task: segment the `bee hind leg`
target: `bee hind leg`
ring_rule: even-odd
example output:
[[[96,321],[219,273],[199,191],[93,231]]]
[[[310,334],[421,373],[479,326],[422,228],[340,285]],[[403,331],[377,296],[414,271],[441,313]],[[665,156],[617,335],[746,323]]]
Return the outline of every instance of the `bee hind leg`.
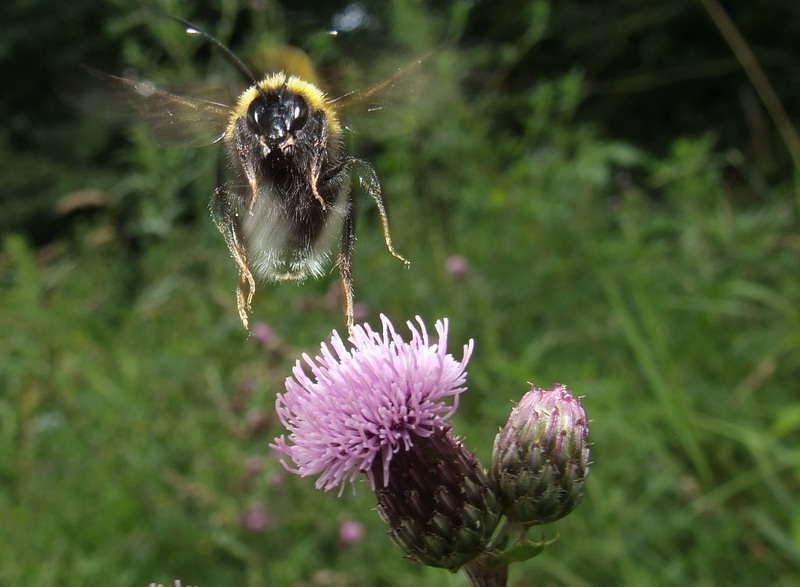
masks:
[[[342,241],[337,263],[340,271],[342,281],[344,310],[348,331],[351,331],[354,324],[354,299],[352,273],[352,258],[355,238],[354,233],[354,220],[352,202],[352,198],[350,198],[342,232]]]
[[[238,265],[240,272],[237,288],[237,308],[240,319],[245,329],[249,331],[249,316],[252,301],[255,291],[255,281],[247,261],[246,251],[241,237],[238,219],[237,207],[231,199],[231,195],[224,186],[218,186],[215,191],[209,206],[213,219],[224,238],[232,256]]]
[[[251,304],[255,289],[255,281],[248,267],[240,267],[240,272],[239,283],[237,286],[237,308],[240,319],[245,329],[249,331],[249,315],[251,308]],[[237,258],[237,263],[240,261]]]

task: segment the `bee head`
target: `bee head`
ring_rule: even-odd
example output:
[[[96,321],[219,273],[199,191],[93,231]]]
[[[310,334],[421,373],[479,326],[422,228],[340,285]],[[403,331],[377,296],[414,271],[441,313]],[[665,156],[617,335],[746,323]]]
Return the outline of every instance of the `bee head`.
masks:
[[[231,140],[239,128],[237,121],[244,117],[244,125],[260,145],[265,158],[276,151],[287,158],[294,153],[296,141],[305,139],[306,147],[311,142],[320,140],[320,134],[326,142],[327,136],[339,137],[341,129],[334,112],[323,92],[318,88],[293,76],[287,76],[281,73],[269,76],[259,83],[246,65],[227,47],[211,35],[180,18],[171,17],[186,27],[187,33],[200,36],[219,49],[227,60],[234,65],[250,84],[250,88],[240,96],[238,104],[233,110],[229,127],[225,134],[227,140]],[[323,117],[326,130],[305,129],[313,111],[314,118]],[[312,138],[302,137],[304,129],[311,135],[319,135]]]
[[[305,127],[309,117],[309,103],[301,94],[288,90],[284,83],[278,89],[258,93],[249,104],[246,117],[248,127],[271,152],[277,149],[285,155],[291,155],[297,135]]]

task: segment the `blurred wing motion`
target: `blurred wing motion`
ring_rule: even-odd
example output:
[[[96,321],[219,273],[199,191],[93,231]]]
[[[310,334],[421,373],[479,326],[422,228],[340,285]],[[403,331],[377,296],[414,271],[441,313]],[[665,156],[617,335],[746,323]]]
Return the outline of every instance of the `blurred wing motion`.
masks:
[[[369,110],[380,109],[380,104],[386,102],[388,93],[395,88],[400,80],[407,78],[433,55],[439,51],[438,49],[429,52],[406,66],[399,69],[392,75],[370,86],[345,93],[330,101],[338,109],[348,109],[358,105],[367,105]],[[402,85],[408,89],[409,85],[407,82]]]
[[[156,87],[152,82],[115,76],[94,70],[89,71],[105,82],[107,90],[102,97],[96,97],[91,107],[105,111],[115,118],[125,118],[132,122],[141,122],[148,126],[155,140],[163,144],[176,143],[197,146],[207,145],[220,141],[228,125],[232,110],[230,106],[212,101],[179,95]]]

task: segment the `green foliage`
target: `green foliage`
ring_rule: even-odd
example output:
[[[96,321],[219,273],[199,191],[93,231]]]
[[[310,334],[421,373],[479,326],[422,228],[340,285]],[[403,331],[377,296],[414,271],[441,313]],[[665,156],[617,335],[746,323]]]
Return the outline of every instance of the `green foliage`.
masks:
[[[561,538],[534,559],[512,568],[512,582],[521,585],[791,584],[800,572],[800,479],[798,378],[800,374],[800,250],[791,181],[764,171],[763,161],[731,139],[731,128],[710,126],[682,135],[648,127],[640,140],[614,132],[612,117],[590,121],[598,61],[561,62],[530,74],[529,64],[549,60],[555,34],[578,16],[536,0],[526,29],[501,9],[482,39],[471,22],[487,8],[457,1],[435,9],[398,2],[374,9],[384,30],[359,30],[339,48],[312,42],[327,69],[339,64],[343,78],[365,86],[431,48],[439,48],[397,86],[381,116],[353,115],[351,148],[374,163],[382,180],[396,247],[413,262],[408,272],[386,252],[376,212],[366,197],[359,197],[354,289],[371,322],[383,311],[397,323],[419,314],[429,321],[448,315],[454,353],[470,337],[477,347],[455,429],[486,463],[494,436],[531,381],[544,388],[559,381],[581,396],[592,420],[593,464],[584,504],[540,538]],[[205,209],[221,163],[219,149],[157,146],[141,128],[123,131],[73,113],[44,132],[20,101],[1,133],[4,221],[0,264],[0,584],[41,586],[168,583],[176,578],[193,585],[466,585],[466,579],[405,562],[384,532],[365,485],[339,499],[284,471],[268,444],[280,431],[272,406],[294,361],[343,323],[335,275],[303,284],[259,285],[253,321],[267,323],[273,334],[264,342],[243,333],[235,311],[236,268]],[[0,10],[21,15],[0,39],[5,54],[20,42],[35,63],[51,58],[53,72],[74,58],[53,49],[59,41],[92,62],[100,46],[157,79],[236,78],[221,61],[176,28],[118,4],[92,37],[67,38],[69,27],[34,17],[23,1]],[[219,23],[220,37],[248,50],[261,34],[311,28],[302,14],[228,4],[197,9],[204,24]],[[55,204],[80,190],[98,190],[103,196],[91,213],[59,211]],[[367,538],[346,547],[336,534],[343,520],[363,523]],[[441,41],[466,17],[466,46]],[[388,30],[386,53],[357,49]],[[689,9],[661,3],[662,24]],[[467,262],[463,271],[446,269],[456,254]],[[40,110],[49,122],[67,110]],[[162,7],[184,17],[185,3]],[[376,67],[377,76],[362,75],[362,62]],[[37,72],[38,92],[50,91]]]

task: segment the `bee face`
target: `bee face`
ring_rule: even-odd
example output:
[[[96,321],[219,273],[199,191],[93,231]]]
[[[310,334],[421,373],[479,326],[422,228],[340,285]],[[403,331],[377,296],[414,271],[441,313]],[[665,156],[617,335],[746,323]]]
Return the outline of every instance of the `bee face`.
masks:
[[[276,150],[287,157],[293,154],[295,144],[300,134],[300,140],[305,140],[304,128],[308,122],[309,108],[307,101],[299,94],[289,92],[282,86],[280,90],[257,96],[248,107],[246,117],[248,129],[257,136],[265,158]]]
[[[246,120],[246,130],[254,134],[267,149],[266,156],[277,150],[282,152],[288,147],[307,141],[310,147],[314,141],[314,135],[321,132],[319,121],[326,119],[328,138],[335,141],[341,133],[341,128],[331,101],[317,87],[294,76],[276,74],[267,77],[256,86],[250,88],[240,97],[236,107],[231,114],[228,138],[240,119]]]

